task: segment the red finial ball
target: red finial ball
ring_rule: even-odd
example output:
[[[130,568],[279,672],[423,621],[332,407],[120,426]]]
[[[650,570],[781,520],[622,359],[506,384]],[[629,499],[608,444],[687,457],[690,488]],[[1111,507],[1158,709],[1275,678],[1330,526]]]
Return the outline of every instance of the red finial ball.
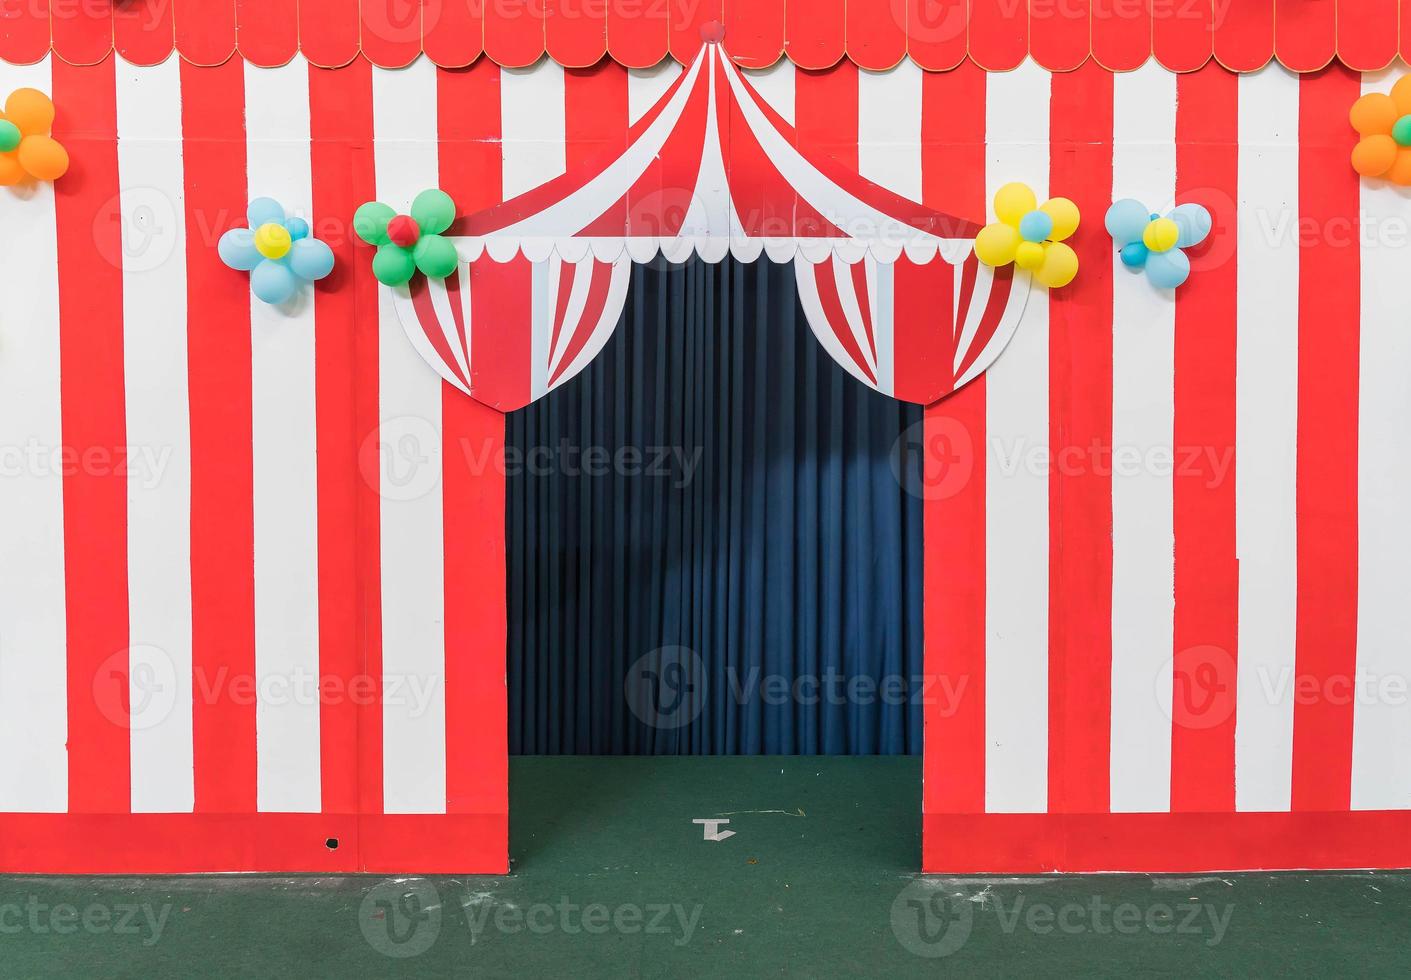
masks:
[[[725,26],[718,21],[713,20],[701,25],[700,32],[703,41],[707,43],[716,44],[720,43],[723,39],[725,32]]]
[[[388,238],[393,244],[405,248],[413,246],[418,240],[420,236],[420,230],[414,219],[406,215],[398,215],[389,221],[387,227]]]

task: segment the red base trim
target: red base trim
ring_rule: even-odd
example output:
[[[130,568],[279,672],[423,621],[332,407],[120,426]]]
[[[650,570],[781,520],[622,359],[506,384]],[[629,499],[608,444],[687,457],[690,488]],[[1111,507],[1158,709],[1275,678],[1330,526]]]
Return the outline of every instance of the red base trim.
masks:
[[[926,814],[923,818],[923,872],[968,875],[972,873],[1025,874],[1052,872],[1133,872],[1184,873],[1213,871],[1386,869],[1411,867],[1411,811],[1389,811],[1254,813],[1057,814]]]
[[[170,874],[224,872],[330,872],[503,874],[508,872],[508,814],[358,816],[346,814],[25,814],[0,813],[0,873],[109,874]],[[339,841],[336,850],[326,846],[331,837]]]

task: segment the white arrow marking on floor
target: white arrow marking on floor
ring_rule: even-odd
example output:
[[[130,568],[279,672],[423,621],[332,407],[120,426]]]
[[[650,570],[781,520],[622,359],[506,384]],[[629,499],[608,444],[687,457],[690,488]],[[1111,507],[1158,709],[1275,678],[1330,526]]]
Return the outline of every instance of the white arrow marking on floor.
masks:
[[[704,841],[720,841],[734,835],[736,831],[719,829],[722,825],[730,823],[729,819],[713,818],[694,818],[692,823],[704,826]]]

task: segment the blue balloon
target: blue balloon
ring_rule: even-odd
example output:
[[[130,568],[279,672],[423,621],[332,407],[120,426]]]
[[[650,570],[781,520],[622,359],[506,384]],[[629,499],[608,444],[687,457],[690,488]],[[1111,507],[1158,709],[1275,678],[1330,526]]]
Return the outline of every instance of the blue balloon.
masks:
[[[321,279],[330,273],[334,264],[334,257],[330,248],[319,239],[303,238],[293,242],[287,258],[290,267],[295,275],[302,279],[311,281]]]
[[[1176,248],[1184,248],[1192,246],[1204,240],[1213,227],[1213,219],[1209,211],[1201,205],[1192,203],[1176,206],[1169,216],[1177,224],[1179,231]]]
[[[253,232],[248,228],[235,228],[224,233],[218,241],[218,255],[228,267],[241,271],[251,271],[264,259],[253,244]]]
[[[1052,234],[1054,221],[1050,215],[1040,210],[1035,210],[1024,215],[1020,222],[1019,231],[1024,240],[1031,242],[1040,243],[1044,241]]]
[[[1141,240],[1146,227],[1150,220],[1148,211],[1142,203],[1134,199],[1122,199],[1113,203],[1107,211],[1104,222],[1106,228],[1115,241],[1123,245]]]
[[[1122,247],[1119,254],[1124,265],[1130,268],[1141,268],[1148,260],[1149,251],[1142,241],[1134,241]]]
[[[292,296],[300,284],[300,280],[284,262],[275,260],[266,260],[258,265],[251,273],[251,287],[255,296],[266,303],[275,304],[283,303]]]
[[[260,197],[250,200],[247,210],[247,216],[250,229],[257,229],[261,226],[268,223],[284,224],[285,216],[285,211],[279,203],[271,198],[265,197]]]
[[[1164,252],[1150,254],[1146,264],[1146,271],[1149,279],[1153,285],[1162,288],[1174,289],[1185,281],[1189,275],[1190,269],[1189,261],[1185,254],[1176,247]]]
[[[303,239],[309,235],[310,229],[308,224],[304,219],[297,217],[290,217],[284,223],[285,228],[289,232],[291,239],[295,241]]]

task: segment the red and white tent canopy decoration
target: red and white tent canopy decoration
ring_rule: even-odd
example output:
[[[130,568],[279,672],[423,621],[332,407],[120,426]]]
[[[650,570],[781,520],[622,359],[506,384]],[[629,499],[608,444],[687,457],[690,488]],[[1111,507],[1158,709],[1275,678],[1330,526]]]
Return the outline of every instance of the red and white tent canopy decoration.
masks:
[[[455,240],[463,262],[457,273],[440,282],[419,278],[395,291],[398,314],[413,344],[443,378],[478,400],[505,412],[524,406],[578,374],[608,342],[626,301],[630,263],[691,258],[793,262],[804,312],[814,334],[833,359],[866,385],[897,399],[929,405],[974,378],[995,360],[1019,323],[1030,284],[1027,273],[981,266],[970,249],[978,224],[933,211],[853,174],[799,143],[792,127],[757,94],[716,43],[708,43],[651,110],[629,130],[625,151],[569,171],[536,189],[458,222]]]

